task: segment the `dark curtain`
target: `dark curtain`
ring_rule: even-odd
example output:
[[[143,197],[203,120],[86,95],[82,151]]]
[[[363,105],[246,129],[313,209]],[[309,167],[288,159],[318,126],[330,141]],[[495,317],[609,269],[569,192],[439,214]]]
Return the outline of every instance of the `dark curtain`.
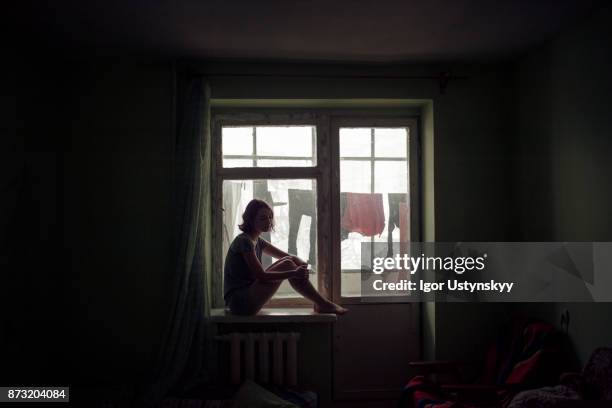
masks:
[[[175,162],[175,190],[176,256],[173,279],[171,311],[166,326],[157,364],[155,380],[142,396],[143,403],[156,404],[171,390],[183,390],[206,379],[206,318],[210,309],[211,233],[211,196],[210,175],[211,171],[210,94],[209,86],[203,78],[195,78],[179,82],[179,101],[177,118],[180,126],[177,132],[174,158]]]

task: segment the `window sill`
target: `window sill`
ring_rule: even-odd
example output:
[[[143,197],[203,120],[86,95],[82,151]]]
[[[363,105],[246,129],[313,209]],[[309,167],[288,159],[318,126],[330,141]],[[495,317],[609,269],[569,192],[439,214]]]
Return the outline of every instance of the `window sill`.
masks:
[[[258,314],[251,316],[234,315],[225,309],[212,309],[210,314],[209,321],[215,323],[333,323],[337,321],[337,316],[333,314],[316,313],[310,308],[264,308]]]

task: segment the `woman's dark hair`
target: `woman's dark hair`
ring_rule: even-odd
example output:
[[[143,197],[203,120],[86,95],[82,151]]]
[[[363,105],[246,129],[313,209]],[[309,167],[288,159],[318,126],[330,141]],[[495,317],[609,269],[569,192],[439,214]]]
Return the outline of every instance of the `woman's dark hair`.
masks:
[[[264,201],[259,199],[252,199],[247,205],[243,214],[242,215],[243,223],[239,225],[239,229],[244,232],[248,233],[252,232],[253,228],[253,222],[258,213],[261,208],[267,208],[273,215],[273,211],[270,205]],[[272,217],[272,221],[271,230],[274,226],[274,220]]]

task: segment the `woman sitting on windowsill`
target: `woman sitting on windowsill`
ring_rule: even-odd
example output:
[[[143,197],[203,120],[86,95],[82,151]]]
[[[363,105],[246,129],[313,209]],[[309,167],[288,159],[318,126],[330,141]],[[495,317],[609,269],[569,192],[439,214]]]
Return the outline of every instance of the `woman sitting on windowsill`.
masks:
[[[265,201],[253,199],[248,204],[242,216],[243,222],[239,227],[243,232],[233,239],[226,256],[224,268],[224,300],[232,313],[242,315],[255,315],[278,289],[284,279],[288,279],[292,287],[305,298],[313,302],[315,311],[321,313],[345,314],[348,310],[323,297],[312,285],[309,280],[309,271],[305,262],[296,256],[286,253],[260,237],[261,232],[269,232],[273,227],[273,210]],[[261,263],[262,252],[279,259],[265,270]]]

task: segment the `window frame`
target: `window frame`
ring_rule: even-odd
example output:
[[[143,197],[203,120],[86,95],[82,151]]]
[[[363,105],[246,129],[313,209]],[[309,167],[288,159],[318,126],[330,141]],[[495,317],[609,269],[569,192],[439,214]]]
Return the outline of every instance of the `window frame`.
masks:
[[[408,150],[408,156],[410,211],[410,236],[412,241],[421,241],[421,182],[421,146],[419,134],[419,117],[375,117],[353,116],[340,116],[332,118],[331,125],[331,165],[334,173],[331,179],[333,184],[331,197],[332,213],[332,219],[340,220],[340,140],[339,136],[341,127],[358,127],[383,128],[390,127],[405,127],[409,129],[407,146]],[[332,270],[338,272],[332,273],[333,300],[345,305],[360,304],[364,302],[365,296],[342,296],[341,289],[342,270],[341,265],[340,225],[339,221],[332,230],[332,242],[337,244],[332,245]],[[377,297],[369,302],[400,303],[409,303],[405,299],[389,297]]]
[[[323,295],[343,304],[362,303],[362,296],[342,297],[340,289],[341,272],[340,263],[340,224],[332,224],[333,219],[339,220],[340,205],[339,201],[340,185],[339,127],[409,127],[408,145],[409,155],[409,191],[411,203],[411,236],[413,240],[421,240],[421,145],[419,133],[420,118],[417,111],[406,109],[358,109],[268,108],[238,109],[234,108],[212,109],[212,169],[212,268],[212,306],[224,307],[222,291],[224,254],[222,254],[222,186],[224,180],[267,179],[314,179],[316,183],[317,221],[317,288]],[[316,127],[316,165],[312,167],[273,167],[223,168],[222,143],[222,126],[279,126],[283,125],[307,125]],[[267,306],[274,307],[299,307],[310,306],[310,302],[300,297],[293,299],[271,299]],[[403,304],[406,300],[389,300]]]

